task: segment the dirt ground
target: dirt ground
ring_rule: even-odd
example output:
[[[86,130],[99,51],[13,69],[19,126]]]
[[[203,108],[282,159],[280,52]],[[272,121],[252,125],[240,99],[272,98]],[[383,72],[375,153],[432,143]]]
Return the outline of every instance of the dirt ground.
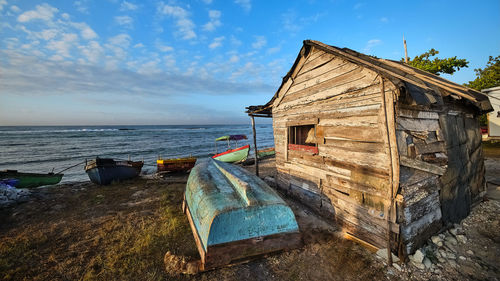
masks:
[[[469,242],[463,251],[472,250],[475,254],[458,267],[440,268],[437,272],[416,269],[410,265],[402,265],[400,270],[393,267],[389,268],[373,253],[353,242],[343,239],[335,226],[313,215],[311,211],[292,200],[286,199],[295,212],[305,244],[302,248],[261,258],[242,264],[193,275],[180,275],[175,271],[165,267],[164,256],[167,251],[187,261],[200,259],[187,219],[180,209],[187,175],[179,175],[164,178],[148,176],[124,183],[101,187],[88,182],[55,186],[34,190],[31,201],[9,208],[0,210],[0,280],[221,280],[379,280],[383,279],[434,280],[500,279],[499,263],[500,251],[499,227],[500,203],[493,198],[476,206],[463,227],[469,238]],[[486,159],[488,183],[491,190],[498,190],[500,171],[500,159]],[[275,172],[273,159],[260,164],[262,178]]]

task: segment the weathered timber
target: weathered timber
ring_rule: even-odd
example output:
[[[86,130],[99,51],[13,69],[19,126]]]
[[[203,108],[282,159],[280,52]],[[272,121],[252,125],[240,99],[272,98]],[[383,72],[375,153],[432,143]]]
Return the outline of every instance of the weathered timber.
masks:
[[[446,171],[446,168],[435,165],[422,161],[414,159],[409,158],[402,155],[400,157],[400,161],[401,165],[413,168],[431,173],[439,175],[443,175]]]

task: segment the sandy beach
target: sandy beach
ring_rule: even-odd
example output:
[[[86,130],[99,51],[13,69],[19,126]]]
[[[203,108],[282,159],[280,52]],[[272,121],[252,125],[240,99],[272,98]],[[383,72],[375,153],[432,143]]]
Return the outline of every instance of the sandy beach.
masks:
[[[393,279],[424,280],[445,278],[449,280],[480,279],[493,279],[499,276],[500,237],[498,233],[500,206],[498,198],[487,199],[474,208],[471,215],[460,226],[468,238],[467,247],[457,247],[457,256],[463,256],[465,260],[458,260],[460,266],[443,266],[434,271],[420,270],[410,264],[387,268],[382,260],[373,253],[358,244],[343,238],[337,228],[295,201],[287,199],[297,218],[305,244],[302,248],[261,258],[242,264],[193,275],[179,274],[179,264],[199,258],[187,218],[181,211],[181,203],[187,175],[160,177],[149,175],[134,180],[102,187],[88,182],[83,182],[38,189],[32,195],[30,201],[1,211],[0,222],[0,269],[2,280],[198,280],[379,280],[384,278]],[[488,182],[492,191],[498,192],[498,173],[500,166],[500,158],[491,158],[486,160]],[[261,177],[272,176],[275,172],[273,158],[260,163]],[[169,252],[178,259],[175,264],[164,264],[164,256]],[[481,226],[476,227],[477,221],[481,221]],[[254,165],[246,168],[253,171]],[[472,255],[465,252],[469,250],[473,251]]]

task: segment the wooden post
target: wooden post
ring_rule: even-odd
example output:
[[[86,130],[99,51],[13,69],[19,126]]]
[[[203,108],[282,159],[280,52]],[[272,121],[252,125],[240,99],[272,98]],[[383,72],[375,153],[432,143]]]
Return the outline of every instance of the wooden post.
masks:
[[[404,47],[405,53],[405,63],[408,63],[408,59],[407,46],[406,41],[404,37],[404,34],[403,36]]]
[[[257,150],[256,137],[256,133],[254,117],[253,115],[249,115],[251,116],[252,127],[253,135],[254,148],[255,154],[255,172],[256,176],[259,176],[258,156]]]

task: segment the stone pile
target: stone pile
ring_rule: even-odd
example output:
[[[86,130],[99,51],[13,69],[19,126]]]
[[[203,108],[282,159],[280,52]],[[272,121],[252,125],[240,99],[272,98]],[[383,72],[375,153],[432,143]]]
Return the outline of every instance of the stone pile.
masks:
[[[440,273],[443,268],[448,267],[457,268],[458,266],[457,261],[465,261],[475,254],[470,249],[466,252],[469,257],[460,255],[457,249],[464,246],[468,240],[462,227],[456,223],[454,227],[442,233],[431,237],[423,247],[417,250],[414,254],[409,256],[410,264],[421,270],[430,271],[436,273]]]
[[[19,203],[29,201],[30,191],[26,189],[16,189],[16,188],[9,185],[3,184],[0,183],[0,208],[6,207]]]

